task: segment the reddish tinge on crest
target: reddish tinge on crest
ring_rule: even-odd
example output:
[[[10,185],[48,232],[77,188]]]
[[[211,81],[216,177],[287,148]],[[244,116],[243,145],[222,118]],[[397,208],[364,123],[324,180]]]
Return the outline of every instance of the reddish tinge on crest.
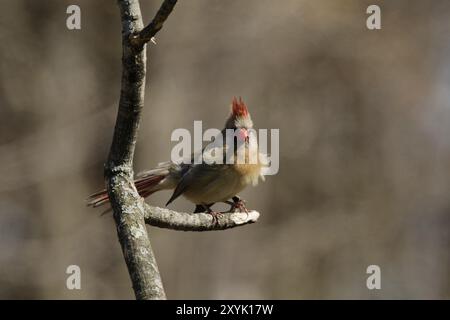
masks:
[[[232,113],[234,117],[242,117],[244,118],[248,116],[249,114],[248,110],[241,97],[240,96],[238,101],[236,97],[234,97],[232,101]]]

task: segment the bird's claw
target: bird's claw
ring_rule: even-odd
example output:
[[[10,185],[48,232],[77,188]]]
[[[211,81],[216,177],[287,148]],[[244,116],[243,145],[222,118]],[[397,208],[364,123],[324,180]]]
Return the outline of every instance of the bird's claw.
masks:
[[[238,209],[238,212],[244,212],[248,214],[249,212],[245,205],[245,200],[243,200],[239,198],[235,197],[237,198],[233,198],[233,203],[230,210],[232,212],[236,212]]]
[[[212,216],[213,222],[214,224],[218,224],[219,222],[219,217],[223,214],[220,212],[212,211],[212,210],[207,213]]]

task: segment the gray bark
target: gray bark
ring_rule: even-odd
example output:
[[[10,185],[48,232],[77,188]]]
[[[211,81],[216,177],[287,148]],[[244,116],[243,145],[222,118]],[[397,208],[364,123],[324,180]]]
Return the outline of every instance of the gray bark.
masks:
[[[132,282],[133,288],[137,299],[166,299],[160,275],[147,232],[144,219],[144,208],[133,182],[133,158],[139,124],[144,101],[146,69],[146,46],[137,49],[130,42],[130,37],[143,29],[142,17],[138,0],[118,0],[122,24],[122,44],[123,48],[122,65],[122,80],[119,107],[110,153],[105,168],[105,175],[107,187],[113,210],[119,240]],[[176,1],[167,1],[163,4],[170,3],[175,6]]]
[[[184,213],[158,207],[150,206],[144,203],[144,218],[146,223],[153,226],[175,230],[186,231],[205,231],[224,230],[256,222],[260,215],[257,211],[241,212],[224,213],[218,217],[216,222],[211,215],[207,213]]]

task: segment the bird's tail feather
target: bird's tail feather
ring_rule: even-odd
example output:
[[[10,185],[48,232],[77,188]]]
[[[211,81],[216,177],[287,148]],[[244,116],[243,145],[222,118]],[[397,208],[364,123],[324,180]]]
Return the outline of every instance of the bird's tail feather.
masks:
[[[149,196],[153,193],[159,190],[158,185],[161,181],[165,179],[169,172],[168,168],[162,167],[158,167],[158,168],[145,172],[137,176],[137,178],[133,181],[140,196],[145,198]],[[88,206],[97,207],[101,206],[109,202],[109,198],[106,188],[89,196],[86,201]]]

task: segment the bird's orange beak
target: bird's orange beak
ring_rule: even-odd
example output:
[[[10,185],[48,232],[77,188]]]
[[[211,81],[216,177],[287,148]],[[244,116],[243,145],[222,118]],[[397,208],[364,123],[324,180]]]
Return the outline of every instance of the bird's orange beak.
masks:
[[[239,129],[237,133],[237,137],[238,137],[240,141],[245,141],[246,143],[249,139],[249,135],[247,129],[246,129],[240,128],[242,129]]]

